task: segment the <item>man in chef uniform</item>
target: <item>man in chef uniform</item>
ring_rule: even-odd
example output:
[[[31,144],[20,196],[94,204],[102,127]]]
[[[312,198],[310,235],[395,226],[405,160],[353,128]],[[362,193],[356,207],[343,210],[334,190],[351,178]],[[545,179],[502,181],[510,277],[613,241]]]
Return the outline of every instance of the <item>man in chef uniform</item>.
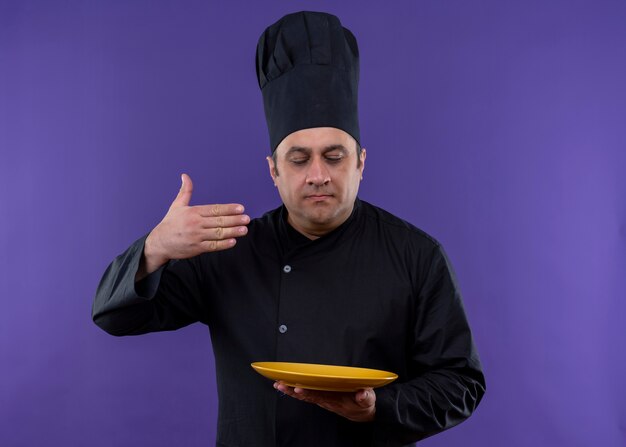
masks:
[[[215,359],[219,406],[217,446],[406,446],[458,424],[470,416],[484,395],[485,383],[453,271],[441,245],[418,228],[356,197],[367,157],[361,145],[357,108],[359,56],[356,38],[335,16],[315,11],[289,14],[267,28],[257,43],[256,67],[270,136],[269,172],[284,205],[252,220],[240,204],[190,205],[193,181],[183,173],[181,189],[161,222],[111,263],[101,280],[92,309],[96,324],[113,335],[130,335],[177,329],[198,321],[209,326]],[[254,361],[298,362],[364,367],[396,372],[399,379],[379,389],[366,388],[353,392],[314,391],[267,380],[249,366]]]

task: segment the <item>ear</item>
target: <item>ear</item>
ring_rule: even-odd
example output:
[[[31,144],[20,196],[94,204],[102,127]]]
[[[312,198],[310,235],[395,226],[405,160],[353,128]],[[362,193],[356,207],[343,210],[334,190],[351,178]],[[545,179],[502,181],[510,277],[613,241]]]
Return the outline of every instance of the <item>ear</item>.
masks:
[[[365,166],[366,154],[366,150],[363,146],[361,151],[360,158],[361,163],[360,167],[361,175],[361,180]]]
[[[276,177],[277,173],[275,164],[273,159],[271,156],[267,156],[266,159],[268,163],[269,172],[275,186],[276,186]]]

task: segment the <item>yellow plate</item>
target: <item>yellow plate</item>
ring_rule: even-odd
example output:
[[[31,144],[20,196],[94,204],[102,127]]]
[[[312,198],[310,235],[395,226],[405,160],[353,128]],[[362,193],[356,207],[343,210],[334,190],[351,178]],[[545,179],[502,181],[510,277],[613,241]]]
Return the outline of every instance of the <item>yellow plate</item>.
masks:
[[[397,374],[391,372],[379,370],[355,367],[301,363],[271,362],[255,362],[250,365],[260,374],[270,379],[283,382],[289,386],[317,390],[350,392],[369,387],[374,388],[385,385],[397,379]]]

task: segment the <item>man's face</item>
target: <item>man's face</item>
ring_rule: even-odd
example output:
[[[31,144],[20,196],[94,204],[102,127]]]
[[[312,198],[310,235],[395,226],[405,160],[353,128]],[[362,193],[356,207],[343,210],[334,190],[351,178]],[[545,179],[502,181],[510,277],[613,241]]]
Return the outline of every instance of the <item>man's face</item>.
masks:
[[[289,135],[280,143],[276,150],[276,165],[272,157],[268,157],[270,174],[288,211],[288,221],[296,229],[310,238],[314,238],[324,235],[343,223],[351,214],[364,168],[365,149],[361,150],[360,163],[357,163],[356,141],[345,131],[330,127],[302,129]]]

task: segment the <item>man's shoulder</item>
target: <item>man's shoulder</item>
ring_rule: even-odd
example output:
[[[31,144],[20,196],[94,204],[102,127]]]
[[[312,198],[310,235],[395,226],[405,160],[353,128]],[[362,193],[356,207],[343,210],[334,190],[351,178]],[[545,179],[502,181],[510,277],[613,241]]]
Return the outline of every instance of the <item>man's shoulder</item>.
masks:
[[[411,240],[417,243],[435,247],[440,245],[439,241],[429,234],[412,223],[395,215],[388,211],[382,208],[365,201],[359,199],[363,217],[370,225],[374,225],[382,231],[392,236]]]
[[[256,229],[274,229],[278,223],[281,217],[283,211],[283,207],[282,205],[271,210],[264,212],[261,216],[253,218],[250,222],[249,227],[253,227]]]
[[[256,245],[260,244],[264,246],[280,238],[280,223],[283,218],[283,205],[265,212],[261,215],[252,219],[248,225],[248,233],[246,238],[252,243]]]

